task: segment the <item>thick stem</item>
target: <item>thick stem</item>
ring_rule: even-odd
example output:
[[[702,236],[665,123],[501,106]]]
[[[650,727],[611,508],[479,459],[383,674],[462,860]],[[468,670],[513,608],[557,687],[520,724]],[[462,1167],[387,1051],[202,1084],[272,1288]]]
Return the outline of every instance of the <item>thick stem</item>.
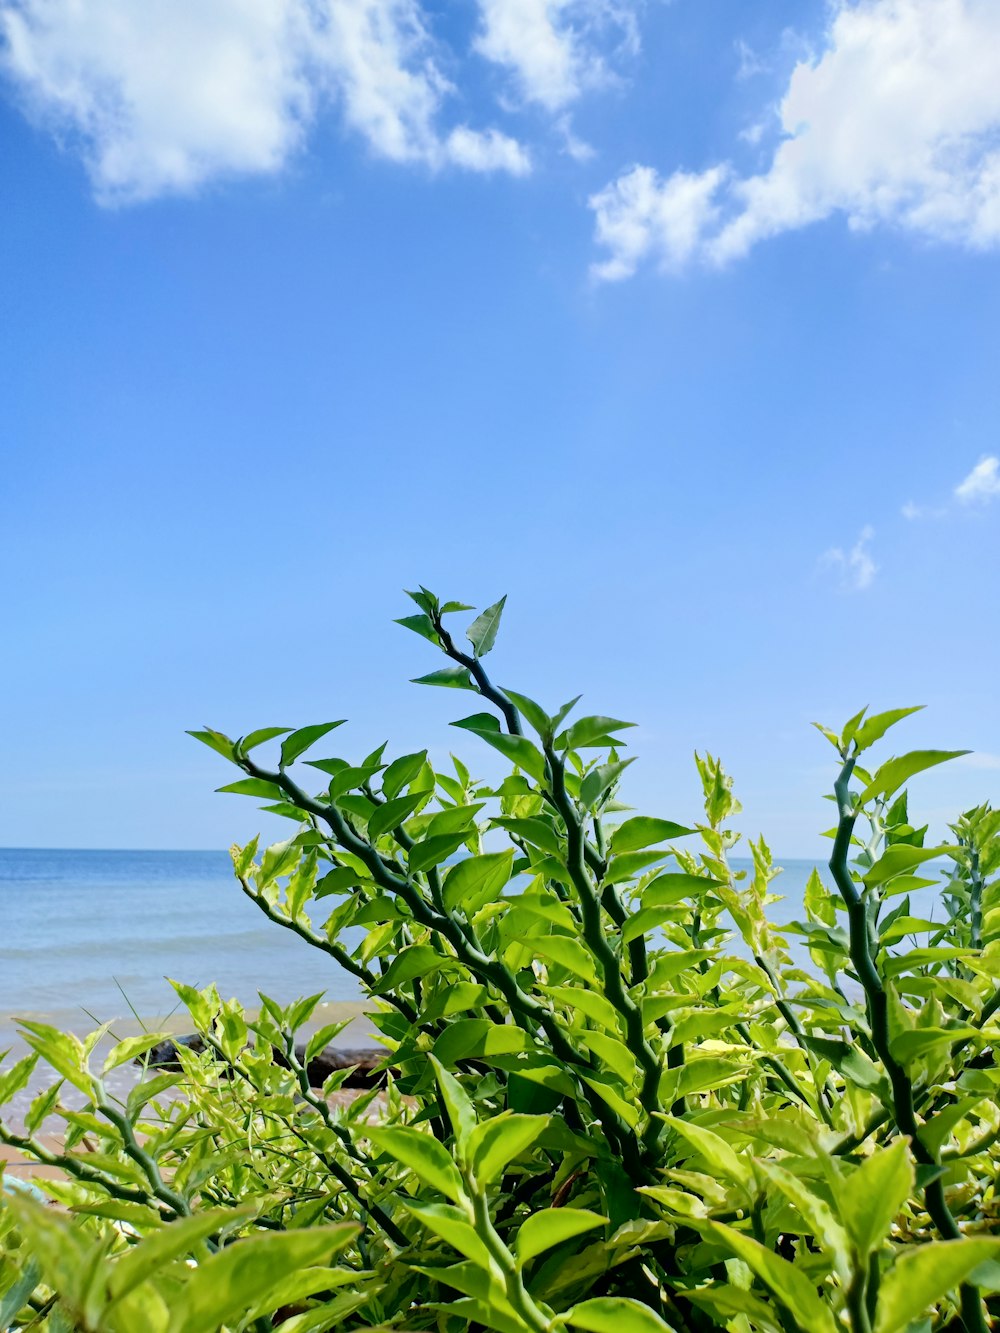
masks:
[[[471,1200],[472,1221],[479,1238],[483,1243],[502,1277],[508,1302],[520,1320],[534,1333],[549,1333],[550,1321],[533,1299],[525,1287],[521,1273],[512,1255],[493,1226],[486,1201],[474,1180],[469,1177],[467,1183]]]
[[[849,787],[857,758],[847,757],[834,787],[838,811],[837,831],[829,864],[832,875],[847,908],[849,927],[850,957],[865,993],[873,1046],[886,1071],[892,1091],[892,1113],[899,1132],[909,1138],[914,1158],[921,1166],[938,1166],[937,1155],[929,1150],[921,1138],[915,1111],[913,1085],[906,1070],[891,1053],[888,997],[873,957],[866,902],[858,891],[848,866],[848,860],[857,814]],[[959,1239],[962,1234],[947,1204],[942,1180],[937,1176],[924,1189],[925,1206],[933,1224],[944,1239]],[[977,1288],[964,1283],[960,1290],[962,1320],[967,1333],[989,1333]]]
[[[605,934],[598,891],[588,875],[584,857],[584,837],[582,821],[566,790],[563,761],[547,746],[546,753],[553,776],[553,797],[567,829],[567,866],[580,903],[584,938],[601,972],[606,997],[623,1017],[629,1049],[642,1070],[642,1083],[639,1097],[640,1103],[648,1118],[643,1140],[647,1151],[654,1148],[663,1127],[656,1113],[661,1109],[658,1095],[663,1066],[662,1060],[646,1040],[641,1010],[625,988],[618,959]]]

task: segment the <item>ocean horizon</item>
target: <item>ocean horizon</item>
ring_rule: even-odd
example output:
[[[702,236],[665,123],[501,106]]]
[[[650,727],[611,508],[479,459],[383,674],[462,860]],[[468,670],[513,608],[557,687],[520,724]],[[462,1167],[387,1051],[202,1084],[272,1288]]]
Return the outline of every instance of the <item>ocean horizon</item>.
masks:
[[[224,998],[234,997],[248,1007],[257,1008],[259,990],[281,1002],[322,991],[328,1003],[355,1005],[364,998],[355,979],[291,932],[272,923],[244,896],[233,876],[229,852],[18,848],[0,848],[0,1033],[11,1030],[16,1018],[31,1018],[80,1032],[133,1014],[149,1025],[160,1025],[181,1008],[167,977],[200,987],[215,982]],[[774,908],[775,923],[788,923],[803,914],[802,896],[814,859],[775,860],[784,869],[772,888],[785,899]],[[934,911],[932,889],[920,910]],[[749,860],[733,857],[734,868],[749,868]]]

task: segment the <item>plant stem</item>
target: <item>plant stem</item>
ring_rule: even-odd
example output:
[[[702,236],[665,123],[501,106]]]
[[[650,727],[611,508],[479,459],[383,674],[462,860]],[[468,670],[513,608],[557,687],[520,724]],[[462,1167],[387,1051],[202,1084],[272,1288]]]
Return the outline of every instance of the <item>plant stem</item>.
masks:
[[[857,759],[853,756],[845,758],[834,789],[838,812],[838,825],[829,867],[847,909],[849,925],[850,957],[865,993],[873,1046],[886,1071],[892,1091],[892,1114],[900,1133],[908,1137],[915,1160],[922,1166],[938,1166],[938,1158],[922,1141],[915,1112],[913,1085],[905,1068],[896,1059],[891,1051],[887,994],[872,954],[867,905],[858,890],[847,864],[857,815],[849,785]],[[939,1175],[924,1188],[924,1200],[930,1218],[943,1239],[959,1239],[962,1234],[947,1204],[942,1180]],[[967,1333],[988,1333],[978,1289],[967,1283],[960,1287],[961,1318]]]

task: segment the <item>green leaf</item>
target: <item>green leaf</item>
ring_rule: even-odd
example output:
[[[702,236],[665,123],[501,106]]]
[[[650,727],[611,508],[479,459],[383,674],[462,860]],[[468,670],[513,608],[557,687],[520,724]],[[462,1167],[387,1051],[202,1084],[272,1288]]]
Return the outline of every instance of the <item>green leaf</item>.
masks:
[[[593,808],[609,788],[616,782],[627,767],[634,761],[630,760],[612,762],[592,768],[581,782],[580,793],[581,804],[586,808]]]
[[[713,1131],[690,1120],[685,1120],[664,1114],[663,1119],[694,1151],[717,1176],[724,1180],[735,1182],[747,1190],[752,1189],[753,1173],[749,1160],[740,1157],[730,1144]]]
[[[251,1203],[234,1208],[218,1208],[201,1211],[191,1217],[182,1218],[143,1238],[141,1242],[125,1252],[115,1263],[110,1273],[108,1287],[112,1304],[116,1303],[172,1262],[198,1251],[203,1241],[213,1235],[223,1234],[251,1218],[255,1210]]]
[[[663,861],[667,855],[666,850],[653,850],[630,852],[624,852],[613,856],[603,880],[603,885],[608,886],[632,880],[649,867]]]
[[[561,935],[548,935],[535,938],[531,944],[535,952],[552,961],[589,983],[596,984],[597,980],[596,968],[593,956],[585,946],[577,939]]]
[[[610,847],[613,854],[618,855],[693,834],[695,830],[668,820],[639,816],[627,820],[615,830],[610,839]]]
[[[406,947],[398,953],[379,981],[377,989],[379,993],[393,992],[406,983],[418,977],[426,976],[438,970],[450,960],[430,945],[424,944],[415,944]]]
[[[705,876],[686,873],[671,873],[658,875],[642,892],[642,905],[647,908],[670,906],[692,897],[696,902],[712,889],[720,887],[721,881]]]
[[[444,834],[424,840],[416,844],[408,853],[408,863],[410,871],[414,873],[425,871],[444,862],[464,844],[469,836],[469,831],[460,831],[456,833]]]
[[[255,1235],[234,1243],[200,1263],[184,1286],[171,1311],[171,1333],[206,1333],[269,1304],[269,1299],[292,1273],[296,1274],[298,1299],[329,1287],[329,1268],[317,1266],[325,1263],[356,1235],[361,1228],[349,1222],[330,1226]]]
[[[724,1059],[711,1057],[689,1059],[685,1065],[664,1071],[660,1085],[660,1104],[670,1104],[679,1098],[711,1091],[746,1078],[746,1069],[730,1057]]]
[[[494,826],[502,828],[521,841],[526,842],[557,858],[563,855],[563,850],[557,830],[543,818],[495,818],[491,822]]]
[[[889,847],[872,867],[862,874],[863,881],[871,887],[882,884],[897,876],[908,872],[921,863],[946,856],[958,849],[950,846],[923,848],[897,844]]]
[[[460,1060],[467,1057],[518,1053],[535,1050],[535,1044],[530,1035],[512,1024],[496,1024],[487,1019],[457,1019],[449,1024],[434,1043],[433,1053],[444,1066],[452,1067]]]
[[[0,1106],[6,1105],[13,1097],[17,1093],[23,1090],[27,1085],[40,1056],[36,1053],[32,1053],[18,1061],[10,1068],[0,1074]],[[5,1051],[1,1057],[5,1059],[9,1051]]]
[[[37,1262],[33,1259],[28,1261],[20,1275],[5,1293],[0,1301],[0,1327],[6,1328],[11,1324],[30,1298],[41,1279],[41,1271]]]
[[[559,1317],[560,1321],[590,1333],[674,1333],[674,1329],[648,1306],[628,1297],[598,1297],[581,1302]]]
[[[852,737],[859,753],[883,737],[890,728],[904,718],[922,709],[923,705],[886,711],[869,717],[857,730]],[[849,740],[845,732],[845,743]]]
[[[282,743],[280,761],[282,769],[291,764],[317,741],[330,732],[344,724],[346,718],[328,723],[311,725],[304,727],[295,731]]]
[[[437,645],[440,641],[431,621],[427,614],[418,614],[397,619],[393,622],[414,632]]]
[[[598,746],[603,747],[609,742],[614,732],[633,727],[636,724],[604,716],[594,715],[579,719],[557,738],[558,749],[576,750]]]
[[[382,793],[388,801],[395,797],[418,776],[426,761],[428,751],[424,751],[400,757],[389,764],[382,773]]]
[[[487,608],[468,627],[466,634],[473,647],[476,658],[483,658],[494,646],[506,598],[505,594],[501,599]]]
[[[240,751],[245,754],[267,741],[282,735],[286,735],[293,730],[287,727],[268,727],[253,731],[237,743]]]
[[[813,1052],[829,1062],[836,1071],[860,1088],[888,1097],[891,1092],[885,1075],[864,1052],[855,1044],[832,1038],[826,1038],[805,1034],[800,1039]]]
[[[464,1186],[459,1172],[446,1148],[427,1134],[408,1126],[370,1128],[367,1132],[374,1145],[412,1172],[424,1183],[457,1203],[464,1197]]]
[[[518,1264],[522,1266],[541,1253],[569,1239],[603,1225],[607,1222],[607,1218],[592,1211],[567,1207],[544,1209],[529,1216],[522,1224],[517,1235],[515,1245]]]
[[[207,728],[203,730],[188,730],[187,734],[200,741],[216,751],[232,762],[235,762],[235,754],[234,743],[222,733]]]
[[[546,712],[534,701],[527,696],[505,687],[504,692],[508,698],[528,721],[544,741],[551,738],[553,724]]]
[[[859,1167],[838,1183],[836,1192],[840,1206],[840,1212],[863,1263],[872,1251],[879,1249],[887,1237],[890,1227],[912,1194],[914,1183],[913,1168],[906,1141],[898,1140],[889,1147],[875,1152]]]
[[[914,775],[932,767],[967,754],[968,750],[950,751],[929,750],[925,751],[915,751],[903,756],[889,760],[877,770],[868,786],[860,794],[860,803],[863,804],[875,796],[889,797]]]
[[[93,1089],[93,1080],[85,1068],[85,1051],[79,1039],[71,1034],[61,1032],[49,1025],[21,1019],[22,1034],[29,1045],[66,1080],[89,1096]]]
[[[497,732],[501,731],[500,722],[494,714],[484,712],[480,712],[452,722],[450,725],[481,734]]]
[[[483,1269],[489,1270],[491,1264],[489,1251],[461,1210],[453,1205],[436,1203],[416,1203],[403,1199],[403,1206],[429,1230],[446,1241],[451,1247]]]
[[[893,1037],[890,1043],[890,1049],[893,1057],[901,1063],[906,1064],[919,1059],[941,1047],[950,1047],[954,1042],[974,1037],[979,1035],[977,1029],[965,1026],[947,1029],[925,1028],[900,1032]]]
[[[406,594],[413,601],[425,612],[430,614],[438,610],[439,603],[438,598],[432,593],[421,585],[418,591],[404,590]]]
[[[847,1232],[827,1202],[791,1171],[776,1162],[760,1161],[758,1167],[790,1202],[802,1218],[814,1240],[827,1252],[842,1283],[846,1286],[851,1280],[850,1242]]]
[[[456,666],[438,669],[421,677],[412,679],[411,683],[435,686],[473,690],[475,689],[471,676],[467,668]]]
[[[447,1110],[456,1142],[463,1148],[476,1123],[476,1114],[472,1101],[456,1078],[432,1054],[429,1058],[434,1070],[442,1100]]]
[[[503,754],[525,772],[540,782],[545,779],[545,758],[527,737],[511,735],[497,730],[482,729],[477,732],[486,742]]]
[[[445,879],[443,889],[443,899],[446,910],[451,911],[461,908],[469,918],[485,904],[497,900],[512,874],[514,852],[511,848],[506,852],[483,854],[463,860],[449,870]]]
[[[836,1325],[830,1308],[817,1294],[814,1282],[800,1269],[751,1237],[720,1223],[708,1222],[700,1224],[702,1228],[728,1248],[749,1267],[800,1325],[801,1329],[810,1333],[836,1333]]]
[[[902,1333],[929,1308],[955,1289],[981,1264],[997,1258],[1000,1253],[1000,1239],[967,1239],[929,1242],[910,1249],[899,1258],[883,1279],[880,1287],[874,1333]]]
[[[273,801],[285,801],[285,793],[281,787],[274,783],[258,778],[246,778],[215,790],[220,793],[246,795]]]
[[[483,1188],[498,1179],[512,1162],[530,1149],[551,1121],[548,1116],[533,1116],[504,1112],[499,1115],[478,1125],[469,1135],[467,1148],[468,1158],[478,1185]]]
[[[383,834],[397,829],[417,808],[425,798],[424,793],[414,793],[388,800],[376,809],[369,819],[367,827],[369,837],[374,840]]]
[[[147,1052],[170,1034],[164,1033],[143,1033],[119,1042],[111,1049],[105,1060],[102,1071],[102,1077],[115,1068]]]

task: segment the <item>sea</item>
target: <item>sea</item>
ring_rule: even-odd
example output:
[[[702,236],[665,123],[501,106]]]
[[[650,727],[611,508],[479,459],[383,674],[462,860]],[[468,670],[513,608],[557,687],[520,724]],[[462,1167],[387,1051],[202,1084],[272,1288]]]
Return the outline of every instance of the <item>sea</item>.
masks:
[[[282,1003],[322,991],[328,1002],[354,1007],[362,998],[356,980],[294,934],[268,921],[244,895],[234,877],[228,853],[217,851],[165,851],[0,849],[0,1039],[19,1016],[82,1032],[110,1020],[137,1015],[152,1027],[174,1014],[179,1006],[168,977],[201,987],[215,981],[223,997],[236,997],[244,1006],[257,1007],[260,990]],[[772,890],[784,896],[775,909],[775,921],[788,922],[802,915],[803,891],[814,861],[787,860]],[[922,912],[942,913],[930,901],[919,904]],[[734,859],[734,869],[749,865]]]
[[[294,934],[268,921],[239,888],[228,853],[216,851],[167,851],[0,849],[0,1032],[21,1016],[77,1031],[88,1031],[107,1021],[137,1015],[154,1028],[178,1009],[178,999],[167,978],[202,987],[215,981],[223,998],[235,997],[245,1006],[258,1007],[260,990],[282,1003],[322,991],[330,1001],[360,1001],[356,980]]]

